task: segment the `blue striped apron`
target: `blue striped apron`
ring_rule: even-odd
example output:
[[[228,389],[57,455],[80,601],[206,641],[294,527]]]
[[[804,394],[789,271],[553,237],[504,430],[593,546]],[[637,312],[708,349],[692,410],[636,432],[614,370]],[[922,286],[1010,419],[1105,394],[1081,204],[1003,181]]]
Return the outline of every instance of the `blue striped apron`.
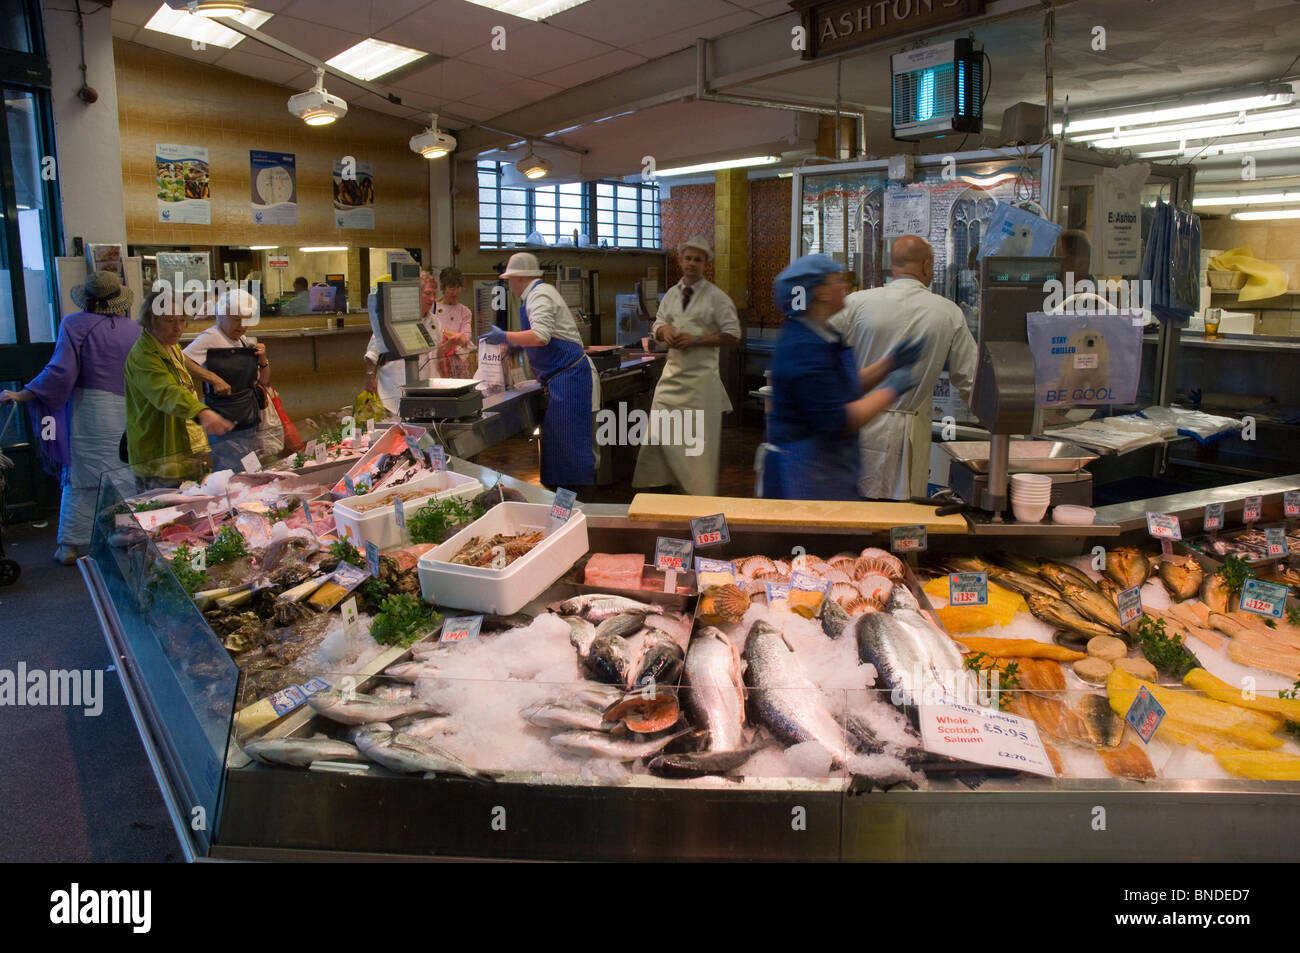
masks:
[[[579,344],[553,336],[545,346],[526,348],[530,366],[547,391],[548,401],[542,424],[540,479],[544,485],[569,488],[592,485],[596,482],[592,425],[592,389],[591,372],[583,347]],[[525,300],[520,301],[520,321],[522,330],[531,330]]]

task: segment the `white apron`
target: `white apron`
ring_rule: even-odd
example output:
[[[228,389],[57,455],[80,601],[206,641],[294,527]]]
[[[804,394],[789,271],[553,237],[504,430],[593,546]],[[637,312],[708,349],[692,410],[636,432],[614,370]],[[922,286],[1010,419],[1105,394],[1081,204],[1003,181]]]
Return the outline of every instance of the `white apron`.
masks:
[[[723,414],[732,411],[732,406],[719,376],[719,347],[693,347],[686,350],[671,348],[653,398],[647,440],[654,431],[655,411],[680,413],[680,424],[663,425],[659,428],[665,438],[673,435],[670,431],[683,436],[675,445],[655,445],[648,442],[641,447],[632,481],[633,487],[677,485],[688,495],[712,496],[717,494],[717,489]],[[676,328],[696,336],[703,336],[723,331],[709,301],[711,294],[696,292],[685,314],[680,311],[680,296],[676,298],[676,309],[669,307],[666,320]],[[696,287],[707,286],[702,280]],[[664,306],[670,303],[665,295]]]

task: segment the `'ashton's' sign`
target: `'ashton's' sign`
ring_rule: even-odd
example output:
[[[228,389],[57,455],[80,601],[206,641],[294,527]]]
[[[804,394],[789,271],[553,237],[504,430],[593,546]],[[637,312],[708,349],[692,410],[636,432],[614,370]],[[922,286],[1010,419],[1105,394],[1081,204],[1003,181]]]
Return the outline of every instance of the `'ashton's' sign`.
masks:
[[[790,6],[801,14],[808,39],[805,59],[844,52],[849,49],[890,37],[922,31],[983,13],[985,0],[791,0]]]

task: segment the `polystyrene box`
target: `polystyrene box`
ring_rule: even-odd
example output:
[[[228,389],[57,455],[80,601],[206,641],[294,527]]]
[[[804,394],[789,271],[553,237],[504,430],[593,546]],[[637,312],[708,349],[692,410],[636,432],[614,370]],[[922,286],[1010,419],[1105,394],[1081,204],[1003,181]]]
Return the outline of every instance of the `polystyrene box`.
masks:
[[[386,505],[359,511],[348,504],[373,499],[370,494],[342,499],[334,504],[335,523],[338,534],[363,551],[367,542],[374,542],[380,550],[411,544],[406,528],[397,526],[395,507],[391,501],[394,494],[417,489],[422,492],[418,497],[404,501],[404,510],[408,517],[420,506],[432,499],[444,499],[454,496],[469,499],[484,491],[482,485],[477,479],[448,471],[438,471],[416,479],[405,485],[381,491],[374,496],[381,498],[387,497],[390,502]]]
[[[475,612],[507,615],[518,611],[559,579],[589,548],[585,515],[575,508],[567,522],[552,530],[550,504],[506,502],[493,507],[483,517],[418,559],[418,573],[423,598],[429,602]],[[538,530],[549,534],[529,552],[500,570],[455,564],[448,561],[475,537],[486,539],[498,534],[515,535]]]

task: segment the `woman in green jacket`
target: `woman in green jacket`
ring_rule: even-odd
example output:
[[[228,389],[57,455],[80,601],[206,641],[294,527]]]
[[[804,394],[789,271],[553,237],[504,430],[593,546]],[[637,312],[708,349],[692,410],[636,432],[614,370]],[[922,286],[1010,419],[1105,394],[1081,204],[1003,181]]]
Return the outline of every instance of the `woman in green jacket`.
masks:
[[[170,296],[156,291],[147,296],[138,319],[144,331],[125,359],[125,382],[128,460],[138,476],[165,478],[192,478],[198,476],[197,458],[210,452],[205,434],[223,435],[233,429],[233,423],[205,406],[197,396],[179,342],[188,320],[181,307],[168,307]]]

